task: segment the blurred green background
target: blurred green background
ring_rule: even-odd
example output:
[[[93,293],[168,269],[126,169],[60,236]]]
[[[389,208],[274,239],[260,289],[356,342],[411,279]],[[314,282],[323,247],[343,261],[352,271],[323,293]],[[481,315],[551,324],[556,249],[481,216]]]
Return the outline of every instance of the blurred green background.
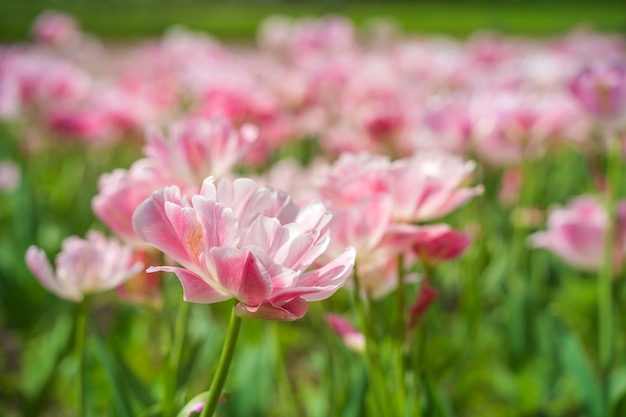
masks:
[[[479,29],[492,29],[511,34],[542,36],[560,33],[580,24],[588,24],[597,30],[626,33],[626,2],[619,0],[602,1],[560,0],[506,1],[502,0],[482,1],[474,0],[366,2],[346,1],[277,1],[257,0],[224,2],[201,0],[73,0],[69,1],[49,0],[1,0],[0,5],[0,42],[13,42],[27,39],[29,27],[35,17],[41,10],[52,9],[68,12],[76,17],[86,31],[110,40],[126,40],[159,35],[172,24],[180,24],[192,29],[205,30],[223,39],[252,39],[258,24],[263,18],[273,14],[284,14],[292,16],[317,16],[329,13],[339,13],[351,18],[358,24],[363,24],[373,17],[387,17],[397,22],[403,30],[431,33],[444,33],[456,36],[465,36]]]

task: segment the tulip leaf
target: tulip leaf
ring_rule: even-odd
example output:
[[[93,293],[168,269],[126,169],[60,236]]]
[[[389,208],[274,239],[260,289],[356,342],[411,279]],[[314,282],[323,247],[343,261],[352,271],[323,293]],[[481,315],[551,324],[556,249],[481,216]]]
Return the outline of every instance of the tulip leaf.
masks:
[[[576,383],[583,402],[589,414],[594,417],[602,417],[602,405],[600,388],[591,364],[587,356],[581,343],[576,336],[567,330],[563,330],[561,337],[561,359],[565,368],[571,375]]]
[[[71,344],[73,326],[71,314],[62,314],[55,318],[52,328],[47,332],[32,340],[26,347],[23,359],[23,370],[20,383],[23,394],[28,401],[32,401],[39,397],[45,388],[53,378],[58,363]]]
[[[349,396],[347,405],[342,415],[348,417],[358,417],[364,415],[364,411],[365,399],[367,391],[368,381],[367,374],[367,370],[365,366],[361,364],[356,381],[353,385]]]
[[[616,410],[620,405],[626,398],[626,367],[623,366],[615,371],[611,376],[611,389],[610,396],[611,406],[614,412],[613,415],[619,415]]]
[[[90,327],[93,341],[108,383],[110,387],[111,391],[114,409],[116,413],[119,417],[131,417],[136,414],[131,411],[130,401],[127,396],[128,390],[126,389],[127,385],[121,376],[120,370],[118,365],[109,351],[96,325],[94,325]]]

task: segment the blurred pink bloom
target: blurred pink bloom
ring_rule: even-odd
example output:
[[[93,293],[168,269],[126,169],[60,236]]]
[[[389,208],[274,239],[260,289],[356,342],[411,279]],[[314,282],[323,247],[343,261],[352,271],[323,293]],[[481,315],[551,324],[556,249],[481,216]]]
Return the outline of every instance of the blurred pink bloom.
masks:
[[[67,14],[55,11],[43,11],[37,18],[33,24],[31,31],[35,40],[41,43],[57,46],[70,44],[78,39],[81,35],[76,22],[73,17]]]
[[[570,90],[577,99],[583,108],[591,115],[598,118],[609,119],[623,117],[626,109],[626,62],[620,62],[609,63],[605,62],[599,62],[599,63],[583,68],[570,83]]]
[[[19,185],[21,178],[21,174],[18,166],[14,163],[10,161],[0,161],[0,191],[6,190],[10,190],[14,189]]]
[[[394,218],[396,222],[420,222],[433,220],[447,215],[474,197],[483,193],[483,186],[466,187],[476,164],[472,161],[463,161],[460,157],[440,152],[432,151],[415,153],[415,156],[394,161],[390,169],[387,179],[394,203]]]
[[[156,130],[151,130],[147,136],[147,144],[144,151],[146,155],[169,169],[172,175],[184,183],[199,185],[208,176],[212,176],[218,179],[229,175],[234,166],[245,154],[251,143],[256,140],[258,133],[256,127],[248,124],[237,130],[228,120],[221,117],[215,117],[211,120],[197,118],[187,120],[173,125],[170,129],[170,136],[168,141]]]
[[[334,217],[331,224],[333,240],[327,254],[337,254],[344,246],[354,246],[357,251],[358,275],[361,287],[376,296],[381,296],[394,288],[397,283],[397,256],[411,250],[414,245],[426,238],[421,228],[412,223],[432,220],[446,215],[482,191],[481,187],[465,187],[474,166],[473,162],[464,162],[458,157],[432,151],[417,154],[413,157],[391,162],[387,157],[365,153],[355,154],[344,154],[324,172],[320,172],[317,180],[319,193]],[[416,279],[413,275],[407,273],[407,280]]]
[[[533,247],[549,249],[569,264],[582,270],[595,271],[599,269],[603,263],[607,217],[604,207],[595,198],[588,196],[582,196],[574,199],[565,207],[554,210],[548,217],[548,230],[544,232],[538,232],[530,236],[530,243]],[[619,270],[624,262],[626,243],[626,202],[620,202],[618,206],[617,228],[614,258],[615,267]]]
[[[12,78],[0,76],[0,120],[9,120],[17,118],[20,115],[21,105],[19,86],[16,80]]]
[[[518,167],[510,167],[504,171],[501,180],[500,188],[498,197],[503,206],[510,207],[514,205],[518,200],[520,191],[523,184],[523,171]]]
[[[155,306],[160,306],[161,300],[161,289],[160,282],[161,274],[149,274],[144,270],[135,275],[135,276],[116,287],[116,292],[119,298],[130,303]],[[137,251],[135,254],[135,259],[145,265],[151,264],[156,255],[159,255],[158,251],[150,250],[148,251]]]
[[[413,237],[414,241],[412,245],[412,250],[420,259],[424,263],[431,265],[435,265],[458,257],[466,250],[470,243],[470,237],[464,233],[455,230],[446,224],[437,224],[433,225],[420,226]]]
[[[409,309],[409,319],[407,325],[409,329],[414,328],[423,316],[429,307],[434,301],[439,293],[438,289],[430,285],[426,279],[421,284],[419,292],[416,300]]]
[[[343,316],[334,314],[325,314],[325,320],[332,329],[343,341],[348,348],[359,353],[363,353],[365,349],[365,345],[366,341],[364,335],[360,332],[346,319]]]
[[[110,239],[96,231],[89,231],[86,240],[73,236],[63,240],[62,251],[56,256],[56,275],[43,250],[31,245],[26,252],[26,262],[28,267],[44,287],[59,297],[74,301],[81,301],[85,295],[108,290],[114,288],[141,271],[144,267],[143,263],[136,260],[130,247],[121,244],[115,239]]]
[[[92,200],[92,208],[97,217],[119,236],[128,242],[137,243],[142,243],[136,236],[132,224],[132,216],[137,206],[151,195],[153,191],[174,183],[162,165],[148,159],[144,158],[135,162],[129,170],[117,169],[110,173],[101,175],[98,185],[99,192]]]
[[[235,180],[222,179],[216,188],[212,178],[206,178],[199,194],[183,198],[179,187],[169,187],[158,191],[138,207],[133,217],[133,224],[139,237],[168,254],[184,268],[167,266],[151,267],[148,271],[173,271],[182,283],[185,301],[200,303],[213,303],[235,298],[239,301],[236,312],[243,317],[276,320],[294,320],[302,317],[307,311],[307,301],[318,301],[329,297],[344,284],[354,265],[355,249],[349,248],[329,263],[316,269],[307,270],[326,249],[330,240],[328,224],[332,216],[321,203],[314,203],[298,208],[287,195],[258,185],[252,180],[243,178]]]

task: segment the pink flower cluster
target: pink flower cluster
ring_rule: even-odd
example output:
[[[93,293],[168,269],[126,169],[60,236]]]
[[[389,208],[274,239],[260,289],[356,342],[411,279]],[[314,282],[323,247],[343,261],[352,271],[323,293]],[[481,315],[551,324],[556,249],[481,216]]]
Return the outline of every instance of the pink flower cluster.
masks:
[[[230,48],[209,37],[177,29],[169,31],[163,38],[113,52],[95,42],[81,42],[70,52],[38,46],[0,47],[0,118],[20,120],[28,115],[27,122],[41,130],[94,142],[109,142],[141,131],[150,124],[167,125],[182,115],[208,117],[223,116],[238,127],[251,123],[260,131],[245,159],[247,163],[261,166],[278,149],[304,137],[317,137],[324,152],[334,157],[344,152],[371,152],[405,158],[419,150],[434,148],[478,157],[496,165],[518,164],[522,158],[538,157],[564,142],[584,143],[598,117],[624,122],[622,115],[626,104],[625,54],[622,39],[580,30],[544,42],[528,41],[482,32],[463,42],[439,37],[399,36],[382,39],[375,34],[361,36],[349,20],[337,16],[318,19],[293,20],[277,16],[266,21],[258,32],[258,48]],[[58,43],[69,37],[84,37],[65,15],[45,14],[34,25],[33,32],[42,42]]]

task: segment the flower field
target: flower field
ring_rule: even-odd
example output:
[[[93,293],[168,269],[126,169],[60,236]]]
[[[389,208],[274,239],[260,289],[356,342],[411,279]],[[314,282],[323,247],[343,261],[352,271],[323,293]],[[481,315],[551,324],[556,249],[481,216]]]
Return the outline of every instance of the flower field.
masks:
[[[227,43],[204,33],[173,26],[158,38],[133,42],[104,42],[86,30],[69,14],[50,11],[40,14],[31,26],[31,42],[0,45],[0,416],[162,416],[383,416],[512,416],[626,416],[626,182],[622,178],[626,148],[626,40],[622,35],[577,28],[542,40],[481,30],[463,39],[406,33],[385,19],[361,27],[339,14],[313,18],[269,17],[260,24],[253,41]]]

